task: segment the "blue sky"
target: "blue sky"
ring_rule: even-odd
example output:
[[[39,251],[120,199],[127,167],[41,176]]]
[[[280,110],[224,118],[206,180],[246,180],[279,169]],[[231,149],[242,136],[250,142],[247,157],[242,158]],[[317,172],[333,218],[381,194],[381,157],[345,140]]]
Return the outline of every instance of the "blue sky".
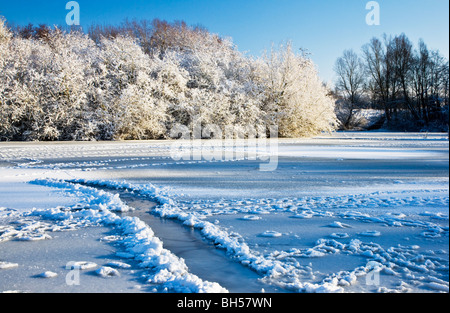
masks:
[[[369,0],[163,0],[78,0],[81,10],[81,24],[85,27],[94,23],[118,24],[126,18],[133,19],[149,19],[158,18],[170,21],[184,20],[189,24],[201,24],[211,31],[225,37],[232,37],[239,50],[258,56],[266,49],[270,49],[272,43],[278,44],[291,40],[295,48],[306,48],[312,54],[312,58],[318,66],[321,78],[326,81],[334,80],[333,66],[335,61],[345,49],[353,49],[357,51],[374,36],[380,37],[384,33],[396,35],[403,32],[416,44],[422,37],[431,49],[439,49],[448,60],[449,54],[449,2],[445,0],[379,0],[381,24],[377,26],[367,26],[366,21],[366,5]],[[0,14],[9,21],[17,24],[42,23],[64,25],[67,12],[64,7],[69,0],[49,0],[45,1],[19,0],[0,0]]]

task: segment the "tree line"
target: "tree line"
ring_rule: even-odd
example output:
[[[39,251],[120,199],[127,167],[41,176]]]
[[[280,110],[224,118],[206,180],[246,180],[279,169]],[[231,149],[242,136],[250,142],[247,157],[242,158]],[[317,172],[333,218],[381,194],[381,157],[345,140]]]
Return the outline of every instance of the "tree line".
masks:
[[[359,54],[352,50],[346,50],[341,57],[337,59],[334,69],[337,75],[335,94],[338,98],[337,107],[337,114],[343,128],[351,128],[359,125],[355,117],[355,113],[362,108],[370,108],[384,111],[380,125],[401,131],[408,130],[419,130],[448,131],[449,113],[449,62],[436,50],[430,50],[422,39],[416,48],[411,41],[405,34],[395,36],[384,35],[381,39],[373,38],[363,46]]]
[[[44,25],[10,26],[1,18],[0,23],[0,140],[130,140],[170,138],[171,129],[180,124],[191,129],[194,122],[200,120],[203,125],[214,124],[222,128],[232,124],[235,128],[262,125],[278,125],[280,137],[312,136],[321,132],[334,130],[336,125],[335,102],[328,88],[321,82],[315,65],[305,53],[294,50],[289,43],[268,51],[260,57],[252,57],[240,52],[231,38],[223,38],[200,26],[190,26],[183,22],[169,22],[160,20],[126,21],[117,26],[93,25],[85,32],[79,29],[63,29]]]

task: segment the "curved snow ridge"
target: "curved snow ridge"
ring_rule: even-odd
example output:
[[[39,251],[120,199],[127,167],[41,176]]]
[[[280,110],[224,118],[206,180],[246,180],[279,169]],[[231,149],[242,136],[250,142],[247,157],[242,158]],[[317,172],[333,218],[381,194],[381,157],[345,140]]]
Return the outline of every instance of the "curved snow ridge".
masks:
[[[124,189],[131,190],[140,194],[143,195],[149,196],[161,204],[166,204],[175,205],[175,202],[171,199],[170,188],[160,188],[155,186],[151,184],[141,185],[132,184],[124,181],[120,182],[104,180],[73,179],[65,182],[76,184],[81,184],[85,185],[92,186],[98,191],[94,186],[103,187],[118,189]],[[119,195],[114,195],[118,197],[119,199]]]
[[[163,247],[163,242],[157,237],[149,226],[138,218],[120,217],[112,211],[122,212],[131,210],[117,195],[93,188],[59,180],[40,180],[31,182],[36,184],[63,189],[67,192],[79,196],[82,202],[71,208],[35,209],[28,213],[31,216],[39,216],[49,220],[57,220],[61,226],[67,223],[87,226],[100,225],[113,225],[121,230],[121,236],[117,241],[126,247],[126,253],[132,255],[134,259],[138,261],[141,267],[148,270],[147,283],[157,284],[163,290],[186,293],[224,293],[229,292],[217,283],[205,281],[190,272],[182,258],[178,257]]]
[[[135,260],[139,261],[141,267],[151,269],[151,272],[147,278],[148,283],[160,284],[165,289],[173,290],[177,292],[187,293],[191,292],[198,293],[224,293],[228,291],[216,283],[201,280],[198,276],[189,273],[188,268],[183,259],[179,258],[168,250],[163,248],[163,243],[159,238],[155,237],[153,232],[147,224],[137,218],[133,218],[125,217],[118,226],[123,230],[125,237],[122,242],[127,248],[127,252],[135,255]]]
[[[53,179],[36,179],[38,180],[31,181],[30,184],[40,185],[64,190],[65,191],[72,196],[78,197],[81,201],[77,204],[75,209],[87,209],[91,208],[94,210],[108,210],[112,212],[126,212],[134,210],[121,201],[119,195],[115,195],[104,191],[61,180]],[[71,214],[74,207],[71,207],[68,213]]]
[[[296,266],[276,259],[264,257],[257,252],[250,249],[249,246],[238,237],[234,236],[213,223],[204,220],[204,216],[194,212],[186,212],[175,206],[165,204],[155,209],[159,217],[176,219],[183,222],[184,225],[198,229],[201,233],[203,237],[213,242],[217,247],[225,250],[229,256],[233,258],[242,264],[263,275],[262,281],[296,292],[306,292],[310,293],[317,292],[324,292],[328,293],[343,292],[345,289],[327,282],[323,284],[316,284],[304,283],[299,278],[304,274],[304,270]]]
[[[262,275],[263,281],[297,292],[344,292],[344,288],[353,285],[358,279],[373,270],[373,266],[366,265],[353,270],[334,273],[317,283],[307,282],[302,281],[302,277],[306,277],[311,274],[311,269],[306,266],[301,266],[295,262],[290,262],[288,258],[319,258],[327,255],[340,253],[365,257],[372,262],[377,262],[377,270],[387,275],[401,276],[406,280],[411,280],[427,288],[433,282],[421,280],[418,274],[429,273],[429,278],[438,279],[442,277],[441,272],[448,270],[448,262],[434,255],[418,257],[415,247],[399,247],[386,250],[376,243],[364,243],[356,239],[345,245],[335,240],[320,239],[314,247],[303,250],[292,249],[288,252],[278,252],[265,256],[253,250],[239,237],[235,236],[214,223],[205,220],[205,211],[200,202],[192,203],[202,208],[199,210],[179,203],[173,200],[166,189],[158,188],[150,184],[146,185],[136,185],[125,182],[121,182],[98,180],[80,180],[76,182],[96,186],[100,186],[118,189],[127,189],[142,196],[149,196],[161,203],[153,211],[162,218],[176,219],[185,225],[199,230],[203,237],[213,242],[216,246],[225,250],[229,256]],[[406,226],[421,227],[434,236],[448,233],[448,228],[429,222],[408,219],[404,215],[391,213],[375,217],[367,214],[355,211],[349,211],[342,213],[325,212],[327,217],[334,216],[350,220],[356,220],[377,223],[382,223],[388,226]],[[161,277],[167,281],[172,280],[164,268],[148,281],[157,283]],[[278,202],[276,210],[287,210],[291,212],[290,201],[283,201],[283,205]],[[134,241],[131,253],[141,253],[139,243]],[[307,208],[309,213],[322,217],[324,213]],[[251,205],[254,211],[255,202],[250,201],[242,201],[241,205]],[[376,236],[376,233],[369,233],[365,235]],[[163,256],[163,253],[149,253]],[[320,203],[319,199],[314,199],[315,203]],[[419,258],[406,258],[412,255]],[[139,260],[145,264],[146,259]],[[446,218],[439,214],[438,218]],[[146,238],[152,236],[140,236]],[[155,261],[151,259],[150,264]]]
[[[272,258],[265,257],[256,251],[252,251],[248,245],[239,237],[234,236],[225,230],[215,224],[205,220],[205,215],[201,212],[180,207],[177,202],[169,198],[167,191],[156,187],[151,184],[145,185],[137,185],[126,182],[121,182],[101,180],[77,180],[72,182],[77,182],[91,186],[99,186],[118,189],[126,189],[144,196],[149,196],[157,200],[161,200],[160,204],[154,209],[154,213],[163,218],[175,219],[182,222],[185,226],[194,228],[200,231],[203,237],[213,242],[217,247],[225,250],[229,256],[246,266],[257,272],[263,276],[262,280],[270,284],[278,285],[283,288],[297,292],[324,292],[329,293],[344,292],[344,289],[336,283],[327,281],[320,284],[305,283],[301,281],[300,277],[304,275],[306,271],[296,265],[291,264]],[[158,283],[161,276],[166,282],[171,280],[170,276],[165,269],[161,269],[158,274],[149,279],[150,282]],[[132,243],[133,247],[130,252],[136,254],[142,253],[139,241]],[[148,261],[144,256],[144,259],[139,259],[145,267]],[[144,251],[148,248],[153,249],[150,245],[144,244]],[[164,253],[151,253],[151,254],[164,257]],[[149,235],[139,235],[140,238],[149,238]],[[134,229],[133,233],[141,233]],[[149,263],[151,264],[155,261],[151,259]],[[141,225],[144,229],[145,222]]]

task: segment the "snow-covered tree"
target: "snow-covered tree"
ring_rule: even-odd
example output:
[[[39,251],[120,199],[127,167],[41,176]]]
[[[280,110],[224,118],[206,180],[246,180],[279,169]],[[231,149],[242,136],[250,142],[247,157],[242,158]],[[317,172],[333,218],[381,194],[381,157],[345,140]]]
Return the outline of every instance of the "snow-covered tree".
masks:
[[[188,26],[184,23],[153,22],[153,36],[149,35],[148,24],[134,24],[145,26],[145,32],[133,31],[131,23],[123,31],[107,37],[98,32],[95,40],[80,32],[62,32],[56,28],[40,27],[38,36],[13,36],[5,26],[4,20],[0,22],[0,140],[111,140],[168,138],[174,125],[182,125],[192,130],[194,122],[200,121],[203,126],[214,124],[223,130],[228,126],[253,129],[260,124],[279,126],[281,135],[288,137],[314,135],[321,131],[331,130],[334,121],[333,102],[327,95],[327,90],[320,82],[313,63],[301,55],[294,54],[290,46],[262,58],[253,59],[240,52],[230,39],[224,39],[201,28]]]
[[[171,53],[178,61],[178,65],[182,67],[183,75],[187,80],[184,86],[184,99],[170,106],[171,115],[176,123],[188,126],[193,122],[194,117],[200,120],[203,125],[214,124],[223,128],[228,125],[254,125],[260,118],[260,112],[256,97],[252,91],[256,86],[250,77],[252,65],[252,61],[239,52],[230,39],[220,39],[217,35],[195,29],[181,27],[177,30],[187,33],[176,35],[171,33],[171,38],[181,38],[176,41],[179,46],[175,46]],[[166,50],[165,55],[170,54]],[[189,37],[189,41],[184,40]]]
[[[279,126],[280,136],[287,137],[308,136],[315,135],[323,131],[333,131],[336,118],[334,111],[334,100],[328,96],[329,92],[320,80],[314,64],[311,60],[302,55],[295,54],[292,49],[291,43],[277,50],[273,49],[269,55],[264,56],[260,64],[259,72],[260,76],[259,81],[264,85],[264,98],[262,104],[267,119],[266,123]]]
[[[1,78],[4,89],[2,96],[6,102],[11,126],[10,139],[31,140],[64,140],[85,139],[75,135],[83,123],[83,115],[85,115],[87,99],[86,93],[89,89],[88,69],[91,63],[89,59],[95,47],[85,35],[79,34],[65,34],[56,29],[44,40],[14,38],[9,45],[8,57],[4,65]]]
[[[11,38],[11,34],[5,25],[4,19],[0,18],[0,71],[1,69],[0,78],[0,141],[4,137],[11,132],[6,101],[6,97],[4,95],[7,90],[7,82],[5,70],[5,63],[8,56],[9,48],[9,43]]]

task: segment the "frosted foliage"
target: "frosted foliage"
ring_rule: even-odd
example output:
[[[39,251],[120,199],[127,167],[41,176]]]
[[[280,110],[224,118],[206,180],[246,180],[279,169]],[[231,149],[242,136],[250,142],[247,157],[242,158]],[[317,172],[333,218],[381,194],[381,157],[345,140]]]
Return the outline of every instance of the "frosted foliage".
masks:
[[[230,39],[223,39],[207,32],[189,32],[183,27],[178,32],[186,32],[186,36],[179,35],[172,46],[145,52],[139,40],[125,35],[93,41],[87,35],[75,32],[66,33],[56,29],[51,31],[49,36],[39,39],[26,39],[12,36],[2,20],[0,26],[0,140],[115,140],[168,138],[173,125],[192,127],[194,121],[201,121],[202,125],[214,124],[223,127],[229,125],[245,127],[262,124],[279,126],[281,136],[290,137],[314,135],[322,131],[331,131],[335,120],[333,101],[327,96],[328,90],[321,83],[311,60],[293,53],[289,46],[262,58],[254,59],[239,52]]]
[[[103,128],[107,136],[116,139],[140,139],[157,138],[163,136],[165,132],[164,124],[166,117],[166,104],[155,96],[156,86],[151,74],[155,67],[154,62],[146,55],[138,44],[132,38],[120,36],[112,40],[103,39],[101,43],[101,56],[103,69],[105,73],[105,83],[99,91],[98,101],[99,109],[98,113],[103,124]]]
[[[85,36],[78,34],[65,35],[56,31],[47,42],[28,39],[12,39],[9,45],[9,50],[0,75],[0,80],[3,87],[1,98],[1,109],[3,118],[8,120],[0,124],[0,135],[9,139],[26,140],[72,140],[85,138],[77,138],[77,134],[81,134],[83,127],[87,124],[86,113],[89,92],[92,84],[91,59],[95,54],[92,50],[96,49],[95,45]],[[72,45],[75,40],[78,45]]]
[[[6,43],[10,40],[11,36],[11,34],[10,32],[5,25],[5,21],[0,17],[0,44],[2,44]]]
[[[260,68],[259,73],[261,81],[264,86],[264,110],[271,122],[279,125],[280,135],[284,137],[298,137],[314,135],[324,131],[332,131],[336,121],[336,117],[334,111],[335,106],[334,101],[328,94],[328,90],[319,79],[316,68],[312,61],[301,55],[294,54],[289,43],[286,47],[281,47],[280,50],[272,50],[270,54],[265,56],[262,62],[259,62]]]

